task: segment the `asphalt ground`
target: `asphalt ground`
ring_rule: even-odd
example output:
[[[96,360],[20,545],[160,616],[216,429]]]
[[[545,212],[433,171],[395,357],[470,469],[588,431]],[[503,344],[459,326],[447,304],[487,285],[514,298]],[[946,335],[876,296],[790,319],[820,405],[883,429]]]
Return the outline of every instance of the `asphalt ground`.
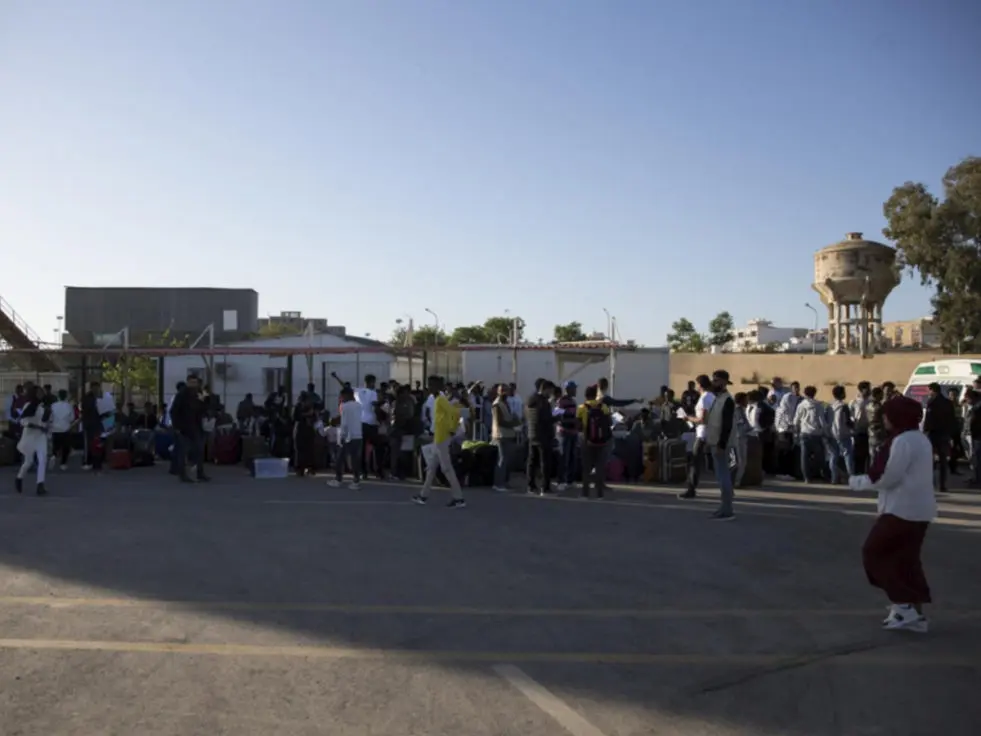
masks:
[[[437,492],[426,508],[408,503],[415,486],[366,482],[360,491],[327,488],[322,479],[252,480],[240,468],[215,468],[212,484],[179,485],[159,467],[92,476],[79,471],[50,474],[48,498],[14,495],[11,469],[0,471],[0,735],[252,734],[609,736],[978,734],[981,715],[981,496],[955,492],[941,501],[941,518],[929,531],[924,558],[936,602],[929,635],[880,631],[885,601],[863,578],[859,549],[876,512],[872,497],[834,488],[780,484],[738,495],[736,522],[711,521],[718,493],[710,486],[699,501],[679,501],[671,488],[620,487],[605,501],[503,495],[473,488],[465,511],[444,508],[448,494]]]

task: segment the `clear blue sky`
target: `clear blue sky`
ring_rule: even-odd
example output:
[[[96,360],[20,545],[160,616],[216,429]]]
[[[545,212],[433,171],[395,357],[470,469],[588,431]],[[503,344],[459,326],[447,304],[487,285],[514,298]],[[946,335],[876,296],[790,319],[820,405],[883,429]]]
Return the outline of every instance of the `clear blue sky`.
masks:
[[[426,306],[449,325],[475,323],[507,309],[526,317],[529,337],[549,337],[554,323],[579,320],[590,330],[605,327],[604,306],[618,316],[623,336],[661,345],[672,321],[686,315],[702,327],[723,308],[737,318],[768,317],[782,325],[810,325],[812,252],[854,230],[880,238],[882,203],[894,186],[912,178],[936,187],[945,169],[964,156],[981,153],[980,6],[949,0],[776,1],[730,0],[167,0],[0,0],[0,274],[0,293],[47,339],[63,309],[63,285],[202,285],[256,288],[262,313],[293,309],[381,338],[405,312],[427,322]],[[906,281],[885,305],[887,320],[927,314],[929,293]],[[37,277],[10,266],[44,265]]]

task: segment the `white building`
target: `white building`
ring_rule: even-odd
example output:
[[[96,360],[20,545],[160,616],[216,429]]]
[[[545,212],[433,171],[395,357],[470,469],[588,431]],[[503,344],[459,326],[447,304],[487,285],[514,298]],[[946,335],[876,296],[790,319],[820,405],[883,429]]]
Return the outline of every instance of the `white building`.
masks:
[[[601,377],[611,378],[612,392],[618,398],[638,398],[651,399],[659,396],[660,386],[669,384],[670,356],[667,348],[619,348],[615,354],[614,368],[611,369],[610,347],[571,346],[551,347],[542,349],[518,348],[516,365],[514,350],[506,345],[463,351],[463,373],[465,382],[482,381],[486,384],[515,382],[521,395],[528,395],[533,391],[535,379],[541,377],[557,383],[572,380],[578,384],[580,397],[585,386],[595,382]]]
[[[807,328],[780,327],[774,326],[772,322],[765,319],[754,319],[748,321],[745,327],[737,328],[734,332],[734,338],[726,347],[726,352],[756,352],[764,350],[769,346],[776,348],[792,341],[806,338],[811,331]]]
[[[311,382],[325,399],[327,407],[336,406],[340,384],[330,375],[335,372],[340,379],[359,386],[365,375],[373,374],[379,382],[386,381],[397,371],[395,355],[390,352],[387,345],[370,339],[316,332],[313,336],[297,335],[229,343],[228,348],[268,348],[272,351],[287,349],[302,349],[307,347],[372,350],[379,352],[354,353],[335,353],[307,356],[299,354],[293,356],[292,390],[294,399]],[[287,357],[281,355],[257,354],[220,356],[221,345],[215,347],[219,354],[214,357],[214,375],[212,391],[221,397],[229,412],[233,414],[238,403],[250,392],[257,403],[261,403],[269,393],[286,384]],[[185,356],[167,356],[164,360],[164,394],[168,399],[173,395],[177,383],[194,374],[203,379],[206,374],[205,358],[195,355]]]

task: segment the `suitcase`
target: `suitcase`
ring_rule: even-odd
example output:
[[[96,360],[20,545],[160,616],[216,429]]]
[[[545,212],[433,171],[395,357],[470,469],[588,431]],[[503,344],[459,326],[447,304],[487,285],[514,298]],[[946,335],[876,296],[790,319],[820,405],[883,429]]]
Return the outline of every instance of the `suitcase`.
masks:
[[[231,431],[221,431],[216,433],[214,437],[214,452],[213,459],[214,463],[222,465],[231,465],[236,464],[240,461],[242,444],[239,434],[233,430]]]
[[[469,476],[471,486],[488,487],[493,485],[497,462],[497,447],[493,445],[481,445],[472,449],[473,463]]]
[[[144,467],[153,466],[155,459],[155,438],[152,430],[135,430],[132,435],[132,444],[133,466]]]
[[[164,460],[169,460],[171,456],[171,448],[174,443],[174,437],[171,431],[167,430],[159,430],[155,433],[154,444],[155,453],[158,457]]]
[[[749,487],[762,485],[764,479],[763,466],[763,446],[759,437],[751,435],[747,438],[746,467],[743,472],[740,487]]]
[[[687,477],[687,452],[686,443],[683,439],[663,438],[658,442],[658,457],[660,465],[660,483],[684,483]]]
[[[646,483],[659,483],[661,478],[661,468],[658,442],[644,442],[642,449],[643,465],[642,480]]]
[[[618,457],[614,456],[607,461],[606,474],[606,481],[610,483],[623,483],[626,470],[626,466],[623,460]]]
[[[128,449],[114,448],[108,452],[107,463],[109,469],[116,470],[123,470],[130,469],[133,464],[132,452]]]

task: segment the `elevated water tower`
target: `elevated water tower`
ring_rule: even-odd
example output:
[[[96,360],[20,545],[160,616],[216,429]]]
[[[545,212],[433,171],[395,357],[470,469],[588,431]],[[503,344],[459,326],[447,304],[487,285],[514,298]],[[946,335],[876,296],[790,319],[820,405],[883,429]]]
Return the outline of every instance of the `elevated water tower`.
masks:
[[[829,334],[829,352],[838,354],[854,352],[863,355],[871,355],[882,343],[882,308],[887,297],[899,282],[899,274],[895,267],[896,254],[894,249],[884,244],[863,239],[861,232],[847,233],[845,240],[819,250],[814,256],[815,276],[812,286],[828,310]]]

